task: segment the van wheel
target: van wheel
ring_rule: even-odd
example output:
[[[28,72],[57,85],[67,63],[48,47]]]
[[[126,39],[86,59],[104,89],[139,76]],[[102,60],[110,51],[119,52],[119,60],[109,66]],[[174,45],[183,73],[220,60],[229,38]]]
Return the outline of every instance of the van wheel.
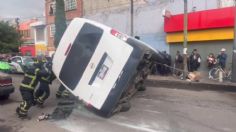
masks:
[[[131,106],[130,102],[126,102],[121,104],[120,103],[121,107],[120,112],[124,112],[128,111],[131,107]]]
[[[9,95],[4,95],[0,96],[0,100],[4,100],[8,99],[10,95],[8,94]]]

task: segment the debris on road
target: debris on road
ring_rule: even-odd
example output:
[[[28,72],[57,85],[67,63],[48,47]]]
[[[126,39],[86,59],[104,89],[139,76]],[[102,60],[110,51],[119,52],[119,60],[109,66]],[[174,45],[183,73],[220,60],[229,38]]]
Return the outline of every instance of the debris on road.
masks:
[[[190,72],[188,75],[188,81],[192,81],[199,82],[200,78],[201,80],[201,76],[200,72]]]
[[[37,121],[39,122],[45,120],[47,120],[51,118],[51,116],[52,115],[43,113],[38,117]]]

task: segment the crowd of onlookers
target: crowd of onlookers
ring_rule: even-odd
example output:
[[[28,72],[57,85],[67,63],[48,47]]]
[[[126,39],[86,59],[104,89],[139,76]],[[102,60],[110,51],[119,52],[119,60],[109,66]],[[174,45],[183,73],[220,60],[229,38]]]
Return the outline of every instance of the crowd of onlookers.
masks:
[[[0,54],[0,61],[7,61],[13,56],[11,54]]]
[[[171,61],[171,56],[164,51],[163,54],[165,58],[166,61],[164,65],[162,64],[157,63],[156,66],[152,72],[154,74],[158,73],[157,72],[161,75],[167,75],[171,74],[180,75],[182,72],[184,68],[184,55],[179,52],[181,51],[177,51],[174,59],[174,63],[172,66]],[[212,53],[209,54],[206,59],[207,66],[209,70],[218,65],[224,70],[226,65],[227,58],[226,49],[224,48],[222,48],[219,54],[216,56]],[[186,56],[187,58],[187,68],[189,72],[193,72],[198,71],[199,67],[200,67],[202,62],[202,58],[197,49],[194,49],[191,53]]]
[[[158,73],[161,75],[167,75],[174,74],[178,76],[178,75],[182,74],[182,72],[184,68],[184,55],[179,52],[181,51],[177,51],[174,60],[174,64],[172,65],[171,61],[172,63],[171,55],[166,52],[167,51],[163,51],[162,53],[164,57],[165,62],[160,63],[156,63],[153,69],[152,70],[152,74],[154,74]],[[212,53],[209,54],[206,59],[208,69],[210,70],[211,69],[217,65],[219,65],[224,71],[226,64],[227,58],[226,49],[224,48],[222,48],[219,54],[216,56]],[[191,72],[198,71],[199,67],[200,67],[202,62],[202,58],[197,49],[195,49],[190,53],[192,54],[187,54],[187,68],[189,72]],[[17,54],[0,54],[0,61],[9,61],[10,58],[16,55]]]

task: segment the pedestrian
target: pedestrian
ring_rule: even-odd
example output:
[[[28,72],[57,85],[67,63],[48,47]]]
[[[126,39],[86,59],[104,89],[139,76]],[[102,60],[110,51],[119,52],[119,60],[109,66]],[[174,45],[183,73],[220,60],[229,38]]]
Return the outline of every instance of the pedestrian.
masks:
[[[201,62],[201,57],[197,50],[198,49],[194,49],[191,55],[190,55],[189,59],[190,63],[189,61],[190,65],[190,72],[192,72],[197,71],[200,66]]]
[[[180,51],[178,51],[176,52],[175,61],[175,68],[178,70],[175,70],[175,75],[180,76],[181,75],[181,71],[179,70],[183,70],[183,57],[180,53]]]
[[[172,74],[171,73],[171,67],[170,69],[171,65],[171,55],[169,54],[165,51],[166,55],[166,59],[167,61],[166,66],[167,64],[166,69],[166,75]]]
[[[140,40],[140,36],[135,36],[135,39]]]
[[[220,67],[224,70],[226,65],[227,58],[227,54],[226,53],[225,54],[226,50],[225,48],[222,48],[220,53],[217,57]]]
[[[27,118],[27,113],[31,106],[35,105],[34,98],[34,90],[38,83],[38,78],[40,73],[40,69],[36,66],[34,65],[32,66],[28,66],[26,67],[24,77],[22,83],[20,85],[20,92],[23,100],[20,105],[21,106],[17,107],[16,112],[17,113],[19,118]]]
[[[50,91],[49,84],[52,84],[52,81],[56,78],[54,74],[53,75],[52,67],[52,63],[53,62],[49,61],[45,63],[44,62],[43,68],[41,70],[41,76],[39,77],[39,81],[40,83],[39,88],[35,91],[34,95],[35,99],[36,102],[39,107],[43,107],[43,105],[45,101],[50,95]]]
[[[208,69],[212,69],[216,64],[217,63],[217,59],[215,57],[213,53],[210,53],[207,58],[207,65]]]
[[[169,54],[168,55],[166,51],[163,51],[161,52],[164,58],[164,60],[161,65],[159,62],[156,66],[156,72],[157,70],[160,74],[161,75],[165,76],[166,75],[170,74],[171,72],[170,68],[171,64],[171,56]]]

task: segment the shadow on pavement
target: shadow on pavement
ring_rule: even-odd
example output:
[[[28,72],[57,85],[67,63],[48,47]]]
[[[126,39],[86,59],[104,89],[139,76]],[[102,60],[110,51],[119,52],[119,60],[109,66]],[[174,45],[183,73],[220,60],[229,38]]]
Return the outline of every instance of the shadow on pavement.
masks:
[[[3,132],[13,132],[13,129],[11,127],[7,126],[1,126],[0,124],[0,131]]]

